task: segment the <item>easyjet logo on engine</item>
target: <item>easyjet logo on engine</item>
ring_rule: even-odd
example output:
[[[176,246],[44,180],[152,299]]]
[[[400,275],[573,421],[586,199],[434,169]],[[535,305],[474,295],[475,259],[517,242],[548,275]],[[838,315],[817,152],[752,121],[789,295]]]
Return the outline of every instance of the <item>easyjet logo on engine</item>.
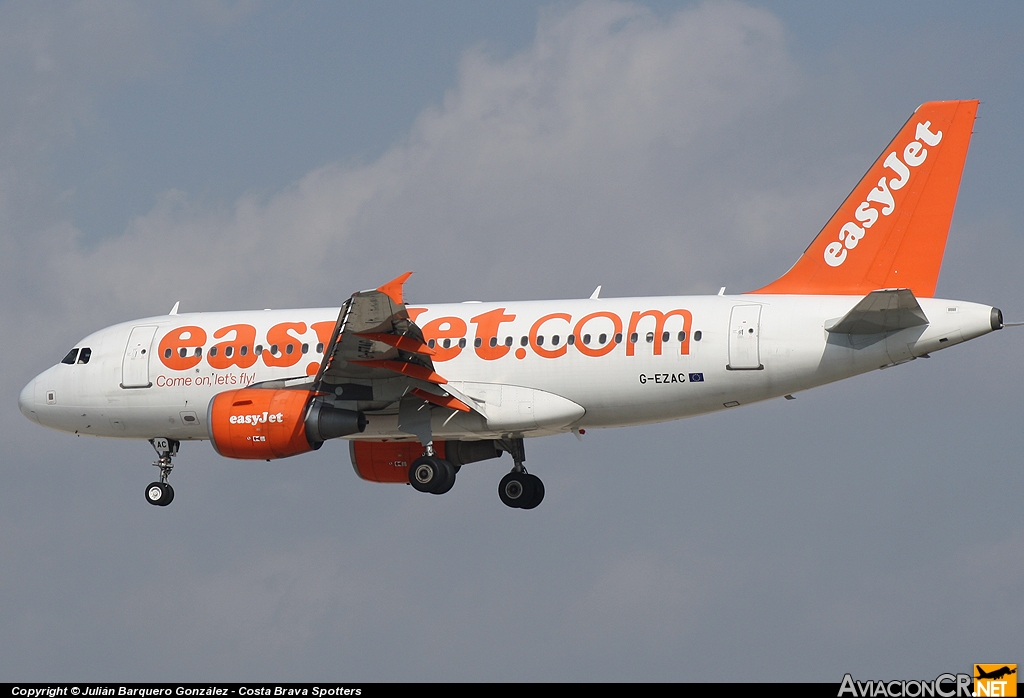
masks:
[[[933,147],[939,144],[943,135],[942,131],[931,132],[931,121],[916,124],[915,139],[904,147],[902,160],[895,151],[889,153],[883,163],[884,168],[892,170],[897,177],[887,179],[886,175],[882,176],[863,202],[858,205],[854,213],[855,222],[851,221],[844,224],[838,234],[838,240],[828,244],[824,251],[824,260],[830,267],[837,267],[843,264],[849,252],[856,248],[867,232],[879,219],[880,215],[888,217],[896,210],[896,198],[893,193],[905,187],[911,178],[912,168],[916,168],[923,164],[928,156],[928,149],[924,146]]]
[[[266,423],[277,423],[285,421],[283,413],[279,412],[275,414],[270,414],[266,411],[261,414],[231,415],[228,421],[232,424],[250,424],[254,425]]]

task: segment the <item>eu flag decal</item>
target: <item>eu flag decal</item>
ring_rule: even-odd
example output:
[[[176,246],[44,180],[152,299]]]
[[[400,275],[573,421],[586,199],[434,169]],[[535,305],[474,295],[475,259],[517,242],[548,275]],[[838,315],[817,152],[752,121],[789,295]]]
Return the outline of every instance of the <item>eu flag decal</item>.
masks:
[[[691,383],[704,382],[704,377],[703,373],[689,373],[689,380]]]

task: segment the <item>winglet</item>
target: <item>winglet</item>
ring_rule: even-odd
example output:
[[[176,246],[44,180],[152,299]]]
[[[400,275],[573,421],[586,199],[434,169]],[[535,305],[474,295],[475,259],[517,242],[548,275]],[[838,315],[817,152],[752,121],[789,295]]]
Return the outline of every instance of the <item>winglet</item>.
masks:
[[[404,304],[403,295],[403,283],[414,273],[410,271],[399,276],[378,288],[377,291],[384,293],[392,299],[395,303],[400,305]]]

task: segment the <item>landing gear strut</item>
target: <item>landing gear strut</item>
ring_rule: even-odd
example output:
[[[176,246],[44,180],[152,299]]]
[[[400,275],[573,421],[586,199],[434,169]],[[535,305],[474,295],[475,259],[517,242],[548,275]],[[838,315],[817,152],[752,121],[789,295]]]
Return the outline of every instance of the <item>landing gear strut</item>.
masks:
[[[423,454],[410,465],[408,472],[409,483],[418,491],[436,494],[443,494],[451,490],[455,482],[457,468],[448,460],[438,457],[434,452],[431,424],[431,411],[429,403],[413,396],[407,396],[401,399],[399,410],[399,429],[405,432],[417,436],[424,449]]]
[[[167,506],[174,499],[174,491],[167,481],[173,467],[172,458],[177,455],[179,447],[179,441],[166,438],[154,438],[149,441],[157,452],[158,458],[152,465],[160,469],[159,481],[150,483],[145,490],[145,498],[150,504],[158,506]]]
[[[543,483],[540,478],[527,472],[524,463],[526,458],[523,438],[508,438],[502,441],[503,448],[511,453],[514,463],[512,471],[503,477],[499,483],[498,490],[499,497],[504,504],[512,508],[532,509],[538,506],[544,498],[545,490]]]

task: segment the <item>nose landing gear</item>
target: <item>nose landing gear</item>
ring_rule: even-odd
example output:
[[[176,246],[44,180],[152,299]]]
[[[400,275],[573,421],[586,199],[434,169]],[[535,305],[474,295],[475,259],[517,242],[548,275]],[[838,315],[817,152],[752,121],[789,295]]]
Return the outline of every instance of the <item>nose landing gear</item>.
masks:
[[[145,490],[146,500],[151,504],[157,506],[167,506],[174,499],[174,491],[167,481],[173,467],[172,458],[177,455],[179,447],[179,441],[165,438],[154,438],[149,441],[157,452],[158,458],[152,465],[160,469],[159,481],[150,483]]]

